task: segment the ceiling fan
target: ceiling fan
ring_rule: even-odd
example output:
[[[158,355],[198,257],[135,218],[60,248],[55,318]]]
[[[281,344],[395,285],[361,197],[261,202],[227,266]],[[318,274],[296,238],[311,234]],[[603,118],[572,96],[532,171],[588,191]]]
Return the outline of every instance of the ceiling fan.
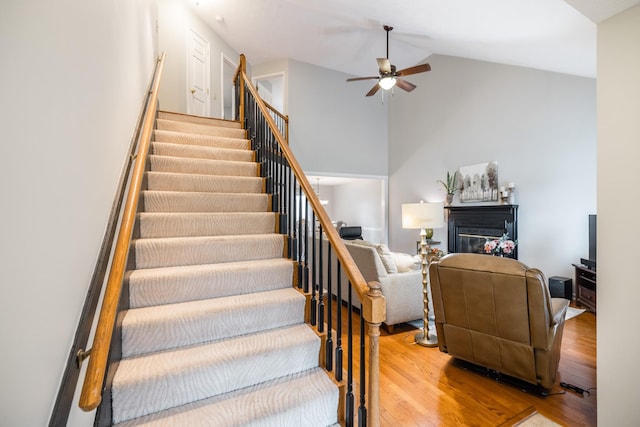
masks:
[[[396,85],[402,89],[409,92],[416,88],[415,85],[399,77],[400,77],[432,70],[429,64],[423,64],[396,71],[396,66],[391,64],[389,60],[389,33],[394,28],[385,24],[383,27],[386,32],[387,39],[386,40],[386,58],[377,58],[379,70],[379,76],[359,77],[347,79],[347,82],[357,81],[361,80],[378,79],[378,82],[365,96],[372,96],[381,88],[387,90],[392,88]]]

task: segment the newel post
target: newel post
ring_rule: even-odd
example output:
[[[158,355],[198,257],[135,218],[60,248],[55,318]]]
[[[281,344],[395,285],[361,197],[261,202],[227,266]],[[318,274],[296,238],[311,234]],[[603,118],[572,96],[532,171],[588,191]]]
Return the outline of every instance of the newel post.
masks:
[[[369,359],[368,368],[369,372],[368,395],[368,427],[380,427],[380,362],[379,341],[381,324],[386,318],[386,302],[384,296],[382,295],[380,283],[376,282],[369,282],[369,291],[363,305],[364,317],[368,324],[369,345]]]

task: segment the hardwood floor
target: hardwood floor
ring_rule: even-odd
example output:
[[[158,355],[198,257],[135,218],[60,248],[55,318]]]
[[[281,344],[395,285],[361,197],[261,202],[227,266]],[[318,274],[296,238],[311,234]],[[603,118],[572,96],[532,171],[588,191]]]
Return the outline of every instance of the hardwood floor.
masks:
[[[597,390],[592,389],[583,396],[559,386],[560,380],[588,390],[596,385],[596,315],[586,312],[577,317],[566,321],[562,344],[562,350],[558,378],[549,396],[542,397],[524,389],[513,381],[495,380],[442,352],[437,348],[425,348],[414,343],[414,335],[418,330],[407,324],[397,325],[392,334],[382,330],[380,340],[381,402],[381,425],[390,427],[437,426],[495,426],[508,425],[523,414],[535,410],[559,424],[569,426],[596,426],[596,412]],[[359,331],[358,315],[354,315],[354,330]]]

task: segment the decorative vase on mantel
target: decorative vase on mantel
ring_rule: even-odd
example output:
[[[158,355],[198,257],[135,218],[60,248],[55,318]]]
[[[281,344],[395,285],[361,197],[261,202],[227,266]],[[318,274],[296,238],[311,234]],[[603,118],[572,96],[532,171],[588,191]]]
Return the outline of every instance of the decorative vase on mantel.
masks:
[[[455,194],[448,194],[450,193],[446,194],[446,204],[447,206],[451,206],[453,201],[454,195]]]

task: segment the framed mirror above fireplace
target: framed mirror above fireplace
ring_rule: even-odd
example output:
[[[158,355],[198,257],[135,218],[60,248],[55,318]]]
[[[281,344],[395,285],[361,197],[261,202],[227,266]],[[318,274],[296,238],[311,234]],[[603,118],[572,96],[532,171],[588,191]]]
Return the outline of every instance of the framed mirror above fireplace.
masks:
[[[506,232],[511,240],[517,241],[518,237],[517,216],[518,205],[483,205],[481,206],[454,206],[446,207],[448,227],[448,253],[484,253],[484,245],[487,240],[499,239]],[[510,257],[518,259],[517,245]]]

